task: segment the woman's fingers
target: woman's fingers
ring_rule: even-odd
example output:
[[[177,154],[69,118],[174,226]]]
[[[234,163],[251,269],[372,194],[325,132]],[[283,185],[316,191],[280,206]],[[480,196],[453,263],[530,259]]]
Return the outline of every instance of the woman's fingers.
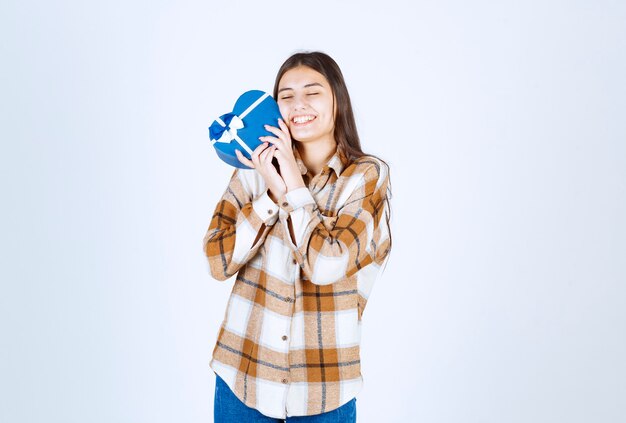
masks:
[[[277,192],[284,188],[284,182],[281,177],[277,170],[272,163],[272,160],[274,156],[274,152],[277,151],[275,146],[270,146],[264,151],[259,155],[260,166],[257,170],[264,178],[268,187],[273,188],[274,192]]]
[[[280,128],[278,128],[268,125],[264,125],[265,129],[275,135],[277,137],[265,136],[259,138],[263,141],[271,142],[276,145],[281,149],[291,145],[291,140],[289,130],[286,124],[280,118],[278,121]]]
[[[252,161],[246,158],[240,150],[235,149],[235,153],[240,161],[248,167],[253,168],[263,177],[267,186],[271,189],[275,196],[279,197],[282,193],[286,192],[286,186],[284,181],[272,163],[274,153],[278,151],[276,146],[272,145],[263,144],[254,149],[252,156]]]
[[[283,141],[280,139],[276,137],[268,136],[262,136],[258,139],[264,142],[267,142],[280,148],[282,145]]]
[[[252,155],[251,156],[253,164],[254,162],[255,167],[260,167],[259,156],[268,146],[268,143],[264,143],[260,145],[254,150]]]
[[[268,131],[275,135],[279,138],[283,135],[282,131],[280,129],[273,126],[268,125],[264,125],[264,128]]]
[[[281,130],[290,138],[290,132],[288,127],[285,122],[281,119],[278,119],[278,123]]]
[[[268,125],[264,125],[264,128],[278,137],[284,140],[284,138],[289,138],[290,134],[289,130],[287,126],[282,119],[278,119],[278,123],[279,127],[278,128],[273,126]]]
[[[239,161],[243,163],[245,165],[251,168],[255,168],[254,164],[248,159],[237,149],[235,149],[235,153]]]
[[[262,153],[259,154],[259,161],[261,165],[265,165],[267,161],[268,156],[271,156],[271,152],[275,149],[275,146],[269,146],[269,147],[265,149]]]

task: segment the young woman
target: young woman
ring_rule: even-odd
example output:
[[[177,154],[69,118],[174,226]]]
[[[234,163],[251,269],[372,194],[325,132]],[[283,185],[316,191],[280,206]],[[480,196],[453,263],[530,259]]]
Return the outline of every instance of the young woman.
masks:
[[[216,208],[204,240],[204,248],[213,278],[225,280],[237,274],[210,365],[216,376],[214,411],[215,422],[356,422],[356,396],[363,384],[360,368],[360,346],[362,314],[373,285],[391,248],[389,169],[384,161],[362,152],[348,92],[341,72],[335,61],[323,52],[295,53],[281,67],[277,75],[273,93],[284,119],[277,127],[267,127],[273,136],[262,137],[263,144],[254,151],[250,160],[238,153],[239,160],[251,169],[235,169],[227,188]]]

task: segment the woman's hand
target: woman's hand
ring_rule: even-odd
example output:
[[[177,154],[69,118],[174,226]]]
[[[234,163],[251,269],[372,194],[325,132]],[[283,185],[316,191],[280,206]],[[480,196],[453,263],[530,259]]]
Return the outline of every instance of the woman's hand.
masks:
[[[279,129],[265,124],[265,129],[277,136],[276,137],[266,136],[258,138],[262,141],[266,141],[272,143],[274,148],[273,155],[277,158],[280,168],[280,173],[288,191],[301,187],[306,187],[293,153],[292,141],[290,135],[289,129],[282,119],[278,119]]]
[[[269,189],[268,195],[275,202],[285,194],[287,190],[286,185],[282,177],[278,173],[272,162],[276,148],[275,146],[267,146],[270,145],[266,142],[256,148],[251,156],[252,161],[246,158],[239,150],[235,150],[237,156],[240,162],[249,167],[255,169],[260,173]]]

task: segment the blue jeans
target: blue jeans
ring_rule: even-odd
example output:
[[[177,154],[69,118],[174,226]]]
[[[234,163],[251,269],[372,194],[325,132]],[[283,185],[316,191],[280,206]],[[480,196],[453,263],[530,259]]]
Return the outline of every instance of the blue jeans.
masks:
[[[216,379],[214,405],[214,423],[283,423],[285,420],[266,416],[255,409],[247,406],[237,398],[228,385],[216,373]],[[287,416],[286,422],[329,423],[356,423],[356,398],[354,398],[340,407],[332,411],[320,414],[307,416]]]

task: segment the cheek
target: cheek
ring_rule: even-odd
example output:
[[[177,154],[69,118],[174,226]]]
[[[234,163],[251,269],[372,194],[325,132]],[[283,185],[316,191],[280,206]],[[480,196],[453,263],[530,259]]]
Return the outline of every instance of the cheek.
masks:
[[[321,101],[316,102],[315,106],[318,111],[318,112],[322,112],[326,115],[332,117],[333,113],[333,103],[327,99],[321,100],[320,98]]]
[[[284,121],[287,123],[290,123],[287,121],[289,116],[289,111],[287,106],[278,102],[279,110],[282,116]]]

